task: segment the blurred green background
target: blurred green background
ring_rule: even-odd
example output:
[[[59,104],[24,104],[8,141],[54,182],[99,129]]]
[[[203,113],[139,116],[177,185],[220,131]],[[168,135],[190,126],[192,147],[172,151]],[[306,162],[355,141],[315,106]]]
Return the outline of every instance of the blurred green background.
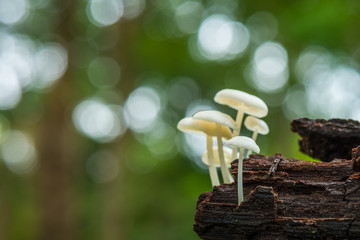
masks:
[[[208,171],[199,159],[205,148],[205,137],[177,132],[176,125],[180,119],[202,109],[217,109],[235,117],[235,110],[214,103],[213,98],[217,91],[226,88],[243,90],[261,98],[269,105],[269,115],[264,118],[270,128],[270,134],[257,138],[262,154],[270,155],[279,152],[288,157],[310,160],[298,152],[297,136],[290,132],[290,120],[299,117],[324,118],[351,118],[360,120],[360,30],[360,2],[355,0],[340,1],[328,0],[282,1],[190,0],[0,0],[0,234],[0,239],[199,239],[192,230],[194,212],[198,195],[211,189]],[[250,132],[244,128],[240,134],[250,136]]]

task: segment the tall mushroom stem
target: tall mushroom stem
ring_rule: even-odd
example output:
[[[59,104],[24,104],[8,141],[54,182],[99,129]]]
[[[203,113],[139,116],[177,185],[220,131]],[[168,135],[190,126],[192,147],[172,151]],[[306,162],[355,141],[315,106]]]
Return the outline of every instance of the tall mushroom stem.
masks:
[[[243,183],[242,179],[243,169],[242,170],[243,165],[244,153],[245,149],[249,150],[250,149],[258,154],[260,151],[259,147],[256,144],[254,140],[248,137],[242,136],[236,136],[226,142],[226,145],[232,147],[237,150],[238,149],[240,149],[240,152],[238,162],[238,176],[237,180],[238,200],[238,205],[240,205],[244,198],[243,195]]]
[[[221,171],[224,182],[228,184],[233,182],[234,181],[226,165],[224,156],[222,140],[221,135],[221,125],[219,124],[217,124],[217,138],[219,155]]]
[[[208,135],[207,136],[207,149],[209,164],[209,172],[211,180],[212,186],[216,186],[220,185],[219,179],[218,176],[214,162],[214,157],[212,145],[212,137]]]
[[[238,190],[238,205],[240,205],[243,200],[243,183],[242,178],[243,166],[244,152],[244,148],[240,148],[240,153],[238,163],[238,176],[237,180]],[[233,148],[236,150],[237,150],[237,148]]]
[[[240,109],[239,109],[237,113],[235,125],[236,127],[233,131],[233,133],[232,137],[238,136],[240,133],[242,122],[244,115],[244,111]],[[232,154],[232,159],[236,159],[237,149],[234,148]]]
[[[255,142],[258,134],[258,129],[256,129],[253,133],[252,138]],[[247,153],[247,157],[249,157],[252,152],[250,149],[249,149]]]

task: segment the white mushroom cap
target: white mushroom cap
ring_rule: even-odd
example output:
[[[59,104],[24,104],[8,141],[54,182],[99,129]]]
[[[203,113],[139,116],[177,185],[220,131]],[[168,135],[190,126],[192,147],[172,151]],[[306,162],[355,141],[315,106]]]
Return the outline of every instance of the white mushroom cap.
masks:
[[[218,103],[225,105],[227,105],[237,110],[242,109],[245,113],[258,117],[263,117],[267,115],[268,111],[267,105],[259,98],[255,96],[242,91],[231,89],[226,89],[219,91],[215,96],[214,100]]]
[[[224,153],[225,161],[226,165],[230,165],[230,163],[234,160],[232,157],[232,150],[228,149],[229,148],[224,148]],[[215,167],[220,167],[220,165],[219,152],[217,147],[215,147],[213,148],[214,156],[214,163]],[[203,153],[201,161],[208,166],[209,166],[208,151],[207,151]]]
[[[250,150],[253,152],[259,153],[260,151],[259,147],[258,146],[253,139],[243,136],[236,136],[226,142],[226,145],[235,148],[242,148]]]
[[[188,117],[181,120],[180,120],[177,126],[177,127],[180,131],[187,132],[202,132],[210,136],[217,136],[217,128],[216,123],[211,122],[197,119],[193,119],[193,118]],[[230,139],[232,137],[232,133],[230,129],[225,126],[221,126],[222,137],[226,139]]]
[[[232,118],[232,117],[219,111],[213,110],[203,110],[205,111],[200,111],[194,114],[192,118],[196,119],[213,122],[221,125],[229,127],[233,129],[235,128],[235,122]]]
[[[268,126],[265,121],[262,120],[252,116],[248,116],[245,120],[244,124],[248,130],[255,131],[256,131],[260,134],[261,134],[265,135],[269,133],[269,129]]]

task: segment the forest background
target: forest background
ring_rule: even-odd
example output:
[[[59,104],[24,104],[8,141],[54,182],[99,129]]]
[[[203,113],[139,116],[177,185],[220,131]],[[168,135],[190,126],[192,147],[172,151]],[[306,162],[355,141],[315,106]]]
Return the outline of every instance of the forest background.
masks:
[[[321,118],[349,118],[360,120],[360,2],[355,0],[340,1],[332,0],[276,1],[197,0],[0,0],[0,239],[160,239],[199,239],[192,230],[194,212],[198,195],[211,189],[208,171],[199,158],[205,149],[205,137],[179,133],[176,128],[177,121],[202,109],[217,109],[235,117],[235,110],[214,103],[213,98],[218,91],[225,88],[240,89],[262,98],[269,105],[269,115],[263,119],[269,124],[270,132],[267,136],[259,136],[257,141],[263,155],[281,153],[287,157],[312,160],[298,151],[297,136],[290,131],[290,120],[300,117]],[[243,128],[241,135],[251,136],[250,132]]]

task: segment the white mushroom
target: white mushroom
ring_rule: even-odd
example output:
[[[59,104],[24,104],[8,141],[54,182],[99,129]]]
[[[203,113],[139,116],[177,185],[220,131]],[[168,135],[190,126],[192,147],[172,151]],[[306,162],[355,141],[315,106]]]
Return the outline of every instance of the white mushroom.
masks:
[[[233,161],[232,156],[232,152],[229,148],[225,148],[223,149],[224,153],[224,156],[225,162],[227,166],[230,166],[231,162]],[[213,162],[215,167],[220,167],[220,160],[218,152],[219,152],[218,148],[216,147],[215,146],[212,150],[214,154],[214,157]],[[209,160],[208,151],[207,151],[203,153],[201,161],[206,165],[209,166]]]
[[[214,110],[208,110],[204,111],[200,111],[193,115],[193,118],[207,121],[215,123],[217,126],[217,140],[219,152],[219,156],[222,176],[225,183],[229,183],[233,182],[233,179],[225,163],[223,148],[223,145],[221,137],[222,137],[222,131],[221,133],[222,126],[226,126],[231,128],[234,129],[235,127],[235,123],[233,119],[228,115],[218,111]]]
[[[240,150],[240,154],[238,162],[238,176],[237,180],[238,190],[238,205],[240,205],[243,200],[243,191],[242,174],[242,170],[244,155],[244,150],[247,149],[256,152],[257,154],[260,150],[258,146],[253,139],[243,136],[236,136],[226,142],[226,145],[232,147],[237,151],[238,147]]]
[[[256,141],[257,135],[260,134],[265,135],[269,133],[269,129],[268,126],[265,121],[262,120],[252,116],[249,116],[245,119],[244,124],[245,126],[248,130],[253,131],[252,139],[255,141]],[[249,150],[247,154],[248,157],[251,153],[251,150]]]
[[[244,113],[255,116],[260,118],[266,116],[268,112],[268,109],[265,103],[259,98],[255,96],[242,91],[231,89],[225,89],[218,92],[215,96],[214,100],[218,103],[229,106],[237,110],[236,127],[233,132],[233,137],[238,136],[240,132],[241,128],[241,124],[243,119]],[[233,151],[233,158],[235,158],[236,151]]]
[[[202,133],[206,134],[207,143],[207,147],[209,172],[211,180],[212,186],[219,185],[220,184],[214,161],[212,142],[212,136],[217,136],[218,132],[216,123],[210,122],[191,118],[187,117],[179,121],[177,127],[180,131],[187,132],[195,132]],[[220,130],[222,136],[226,139],[231,138],[231,132],[229,128],[223,125]]]

